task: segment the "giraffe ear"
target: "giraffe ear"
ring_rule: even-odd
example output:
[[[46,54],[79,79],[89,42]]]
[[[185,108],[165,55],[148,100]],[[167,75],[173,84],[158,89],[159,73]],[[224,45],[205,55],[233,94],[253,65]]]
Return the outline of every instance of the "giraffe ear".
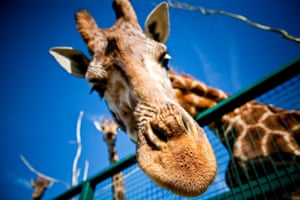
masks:
[[[169,16],[168,5],[165,1],[161,3],[155,7],[148,16],[145,23],[145,34],[149,37],[159,42],[165,43],[167,40],[169,35],[170,27]]]
[[[93,122],[96,129],[101,132],[103,131],[103,128],[100,122],[96,120],[93,121]]]
[[[62,67],[63,68],[69,73],[75,76],[82,78],[84,78],[86,73],[89,62],[89,60],[81,51],[74,49],[71,47],[54,47],[49,50],[49,52]]]

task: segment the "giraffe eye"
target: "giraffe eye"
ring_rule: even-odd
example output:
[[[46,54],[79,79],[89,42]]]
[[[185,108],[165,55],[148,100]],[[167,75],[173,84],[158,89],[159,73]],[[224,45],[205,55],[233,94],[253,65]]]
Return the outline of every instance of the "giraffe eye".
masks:
[[[165,52],[160,56],[159,60],[163,67],[167,69],[168,70],[169,70],[168,63],[171,58],[171,56],[166,52]]]

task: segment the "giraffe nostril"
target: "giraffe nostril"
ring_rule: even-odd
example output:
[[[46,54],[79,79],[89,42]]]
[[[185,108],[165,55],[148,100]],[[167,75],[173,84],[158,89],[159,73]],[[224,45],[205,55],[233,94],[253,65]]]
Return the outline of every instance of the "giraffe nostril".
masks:
[[[190,132],[190,123],[188,119],[187,120],[186,116],[182,115],[182,121],[185,128],[188,133]]]
[[[100,80],[94,77],[92,78],[88,78],[88,81],[93,84],[100,82],[98,81]]]
[[[168,137],[158,128],[152,125],[151,126],[152,130],[155,135],[156,136],[157,136],[159,140],[165,142],[165,144],[168,140]]]

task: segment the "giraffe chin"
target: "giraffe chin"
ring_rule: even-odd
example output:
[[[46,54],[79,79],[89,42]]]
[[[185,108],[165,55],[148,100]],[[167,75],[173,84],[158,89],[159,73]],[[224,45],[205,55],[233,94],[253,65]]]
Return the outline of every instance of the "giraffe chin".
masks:
[[[182,196],[191,197],[197,196],[205,192],[215,177],[217,168],[216,161],[213,151],[205,135],[199,126],[198,128],[201,133],[197,140],[196,139],[187,134],[183,134],[175,138],[169,140],[159,149],[153,147],[149,142],[145,134],[140,133],[138,134],[137,159],[139,165],[144,172],[157,184],[166,189],[170,190],[174,193]]]

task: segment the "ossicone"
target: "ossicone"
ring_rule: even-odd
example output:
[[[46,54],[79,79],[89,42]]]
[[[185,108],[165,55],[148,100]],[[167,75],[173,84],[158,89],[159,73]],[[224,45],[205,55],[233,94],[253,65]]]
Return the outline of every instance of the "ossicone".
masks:
[[[88,43],[94,36],[97,31],[98,30],[99,30],[98,26],[93,17],[85,10],[81,10],[76,13],[75,18],[77,24],[77,28],[79,32],[85,41],[86,42]]]

